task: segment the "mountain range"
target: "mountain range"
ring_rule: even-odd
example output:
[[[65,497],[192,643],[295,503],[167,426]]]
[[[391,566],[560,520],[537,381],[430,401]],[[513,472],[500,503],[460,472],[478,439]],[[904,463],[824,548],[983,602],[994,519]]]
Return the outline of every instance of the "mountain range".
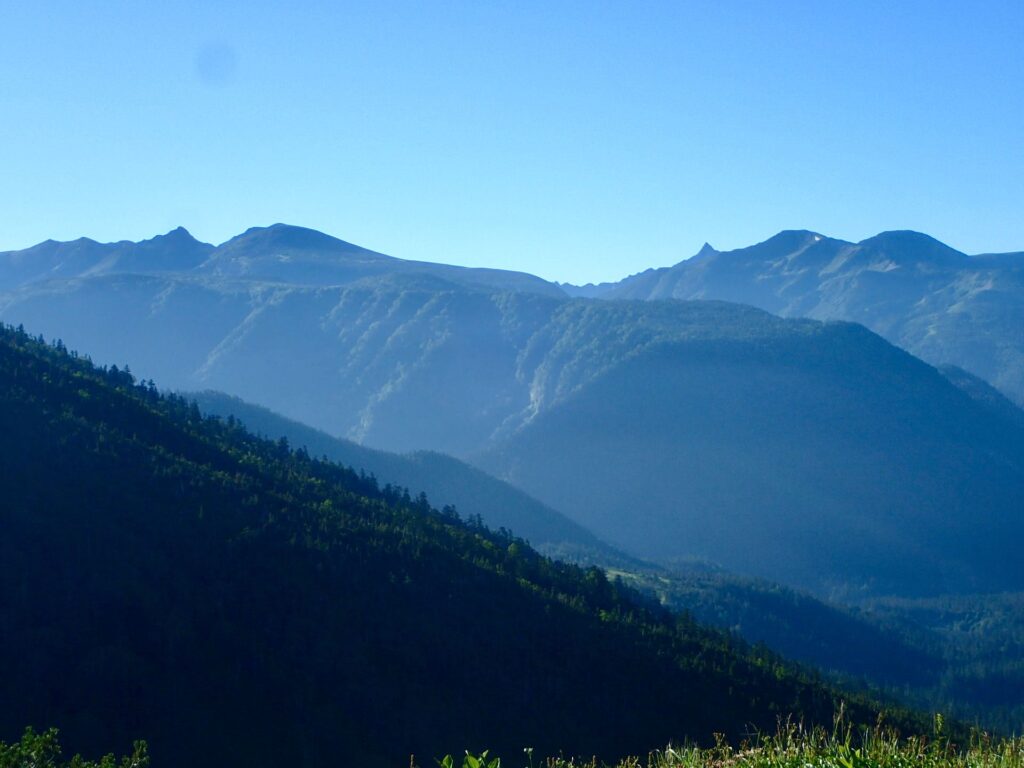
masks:
[[[233,421],[204,416],[195,404],[160,392],[116,367],[102,369],[16,329],[0,328],[0,563],[0,617],[6,630],[0,636],[0,739],[13,739],[26,725],[59,727],[69,749],[100,753],[145,736],[157,760],[167,765],[334,766],[340,757],[356,766],[391,766],[485,746],[508,758],[530,745],[546,753],[596,753],[611,759],[687,738],[705,742],[772,728],[781,712],[827,726],[842,699],[852,723],[871,723],[884,712],[890,725],[921,733],[924,720],[825,685],[769,653],[757,652],[651,604],[594,569],[549,561],[507,532],[495,532],[339,466],[277,441],[257,439]]]
[[[521,273],[468,269],[393,259],[307,229],[277,225],[253,229],[215,248],[197,242],[181,229],[139,244],[51,243],[0,257],[0,317],[89,352],[100,362],[128,364],[136,374],[175,389],[224,391],[364,446],[404,452],[426,449],[451,454],[511,483],[627,555],[666,562],[693,557],[825,595],[921,595],[1023,588],[1013,543],[1021,538],[1020,500],[1024,497],[1024,432],[1017,407],[973,374],[954,368],[935,369],[857,324],[784,318],[734,303],[656,298],[654,284],[682,285],[655,271],[597,291],[603,298],[570,298],[563,287]],[[977,290],[965,307],[1005,295],[1016,273],[1016,257],[966,257],[923,236],[895,234],[852,246],[809,233],[784,233],[745,254],[718,254],[710,249],[669,273],[704,267],[707,276],[734,272],[737,287],[754,265],[777,262],[776,291],[789,297],[789,286],[818,284],[802,260],[830,258],[832,272],[861,270],[841,283],[868,307],[886,307],[894,317],[910,286],[983,263],[1006,272],[990,291]],[[1018,339],[994,322],[990,335],[1009,349]],[[795,301],[770,308],[781,313],[822,313]],[[727,298],[754,301],[752,292]]]
[[[604,566],[637,567],[640,563],[603,542],[588,530],[512,485],[454,457],[432,451],[423,451],[401,454],[368,448],[352,441],[338,438],[235,397],[210,390],[184,394],[205,413],[227,419],[236,419],[254,433],[276,441],[283,437],[293,446],[370,475],[380,482],[408,491],[414,496],[424,493],[438,508],[452,508],[465,519],[478,519],[494,530],[510,530],[544,554],[566,560]]]
[[[604,569],[610,577],[628,584],[673,610],[684,611],[702,623],[724,629],[749,642],[765,646],[793,661],[813,666],[852,690],[863,688],[926,711],[942,711],[1005,734],[1019,732],[1024,725],[1024,707],[1014,693],[1024,682],[1024,617],[1019,610],[1024,594],[970,595],[913,601],[889,599],[846,604],[822,601],[810,595],[761,580],[740,577],[699,561],[664,566],[629,558],[523,492],[449,456],[428,452],[400,455],[371,449],[329,435],[235,398],[210,391],[190,395],[204,413],[239,422],[274,441],[285,438],[290,444],[413,490],[424,488],[437,505],[450,505],[498,530],[513,528],[548,554]],[[969,390],[980,386],[976,380],[969,380]]]
[[[748,304],[782,316],[854,321],[863,325],[933,365],[957,365],[990,382],[1020,404],[1024,404],[1024,276],[1024,253],[966,255],[924,234],[910,231],[885,232],[855,244],[808,231],[785,231],[755,246],[720,253],[707,244],[698,254],[671,267],[648,270],[618,282],[584,286],[562,286],[569,294],[614,299],[717,299]]]

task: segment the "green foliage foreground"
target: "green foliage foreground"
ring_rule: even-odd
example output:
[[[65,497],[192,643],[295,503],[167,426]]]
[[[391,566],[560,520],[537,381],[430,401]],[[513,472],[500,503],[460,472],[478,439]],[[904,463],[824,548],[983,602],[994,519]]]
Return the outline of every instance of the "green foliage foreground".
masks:
[[[8,744],[0,740],[0,768],[148,768],[149,762],[146,743],[142,741],[135,741],[132,753],[118,760],[113,754],[109,754],[96,761],[85,760],[79,754],[65,761],[62,756],[63,751],[58,738],[58,730],[53,727],[38,734],[31,728],[27,728],[19,741]]]
[[[523,768],[1024,768],[1024,738],[994,740],[985,734],[975,734],[966,746],[960,747],[942,733],[943,721],[939,716],[936,720],[936,734],[931,738],[920,736],[901,738],[895,730],[881,727],[854,732],[851,728],[836,727],[831,732],[821,728],[807,730],[791,723],[779,728],[774,736],[762,735],[735,748],[722,737],[714,747],[671,747],[648,755],[646,759],[628,758],[612,765],[594,759],[584,760],[559,757],[537,760],[530,749],[525,750]],[[460,760],[448,755],[436,763],[443,768],[514,768],[511,764],[485,754],[467,754]]]
[[[960,747],[944,734],[942,717],[936,717],[936,734],[931,738],[920,736],[901,738],[897,731],[882,727],[857,731],[839,724],[830,732],[822,728],[809,729],[788,723],[771,736],[763,735],[734,749],[722,736],[714,747],[672,747],[649,754],[646,759],[627,758],[611,766],[593,759],[585,760],[556,757],[537,760],[532,749],[524,749],[523,768],[1024,768],[1024,738],[993,740],[984,733],[975,734],[965,747]],[[149,768],[150,762],[145,741],[135,741],[131,754],[118,759],[109,754],[97,761],[88,761],[77,755],[69,760],[63,760],[57,728],[38,733],[28,727],[19,741],[8,744],[0,741],[0,768]],[[449,755],[435,762],[439,768],[502,768],[502,759],[485,752],[478,755],[467,753],[459,759]]]

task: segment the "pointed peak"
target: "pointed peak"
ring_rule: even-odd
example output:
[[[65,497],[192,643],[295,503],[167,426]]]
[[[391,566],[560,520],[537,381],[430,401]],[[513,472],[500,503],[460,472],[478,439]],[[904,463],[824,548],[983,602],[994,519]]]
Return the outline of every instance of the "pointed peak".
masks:
[[[125,243],[130,247],[137,247],[147,253],[173,253],[179,255],[187,253],[206,253],[213,249],[212,245],[199,241],[184,227],[179,226],[164,234],[155,236],[137,243]]]
[[[183,226],[178,226],[165,234],[155,236],[152,241],[164,240],[177,241],[198,242],[194,236]]]
[[[710,245],[709,243],[705,242],[699,251],[691,257],[686,258],[674,265],[675,266],[679,266],[691,261],[699,260],[705,258],[718,254],[719,252]],[[646,272],[653,271],[649,269]]]

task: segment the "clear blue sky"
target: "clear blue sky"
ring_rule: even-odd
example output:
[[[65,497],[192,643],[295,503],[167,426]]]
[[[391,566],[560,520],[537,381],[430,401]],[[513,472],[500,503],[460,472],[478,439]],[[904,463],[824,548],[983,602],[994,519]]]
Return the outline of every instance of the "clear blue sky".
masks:
[[[202,239],[218,243],[250,226],[282,221],[309,226],[396,256],[521,269],[559,280],[605,280],[691,256],[706,240],[721,249],[751,244],[785,228],[807,228],[854,241],[894,227],[923,230],[965,251],[1024,250],[1024,2],[864,2],[410,2],[326,3],[204,2],[0,2],[0,249],[20,248],[47,238],[142,239],[182,224]]]

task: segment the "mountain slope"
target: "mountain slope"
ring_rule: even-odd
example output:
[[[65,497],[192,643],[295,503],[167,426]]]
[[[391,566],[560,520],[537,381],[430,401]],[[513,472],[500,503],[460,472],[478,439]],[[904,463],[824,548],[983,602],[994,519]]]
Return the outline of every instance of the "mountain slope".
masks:
[[[284,436],[294,448],[306,448],[312,456],[320,456],[375,476],[379,482],[407,489],[415,496],[423,491],[437,507],[452,505],[463,518],[479,518],[491,529],[503,528],[514,532],[544,554],[561,558],[609,565],[636,566],[635,561],[604,543],[557,511],[537,501],[518,489],[450,456],[427,451],[401,455],[367,448],[351,441],[339,439],[263,408],[219,392],[206,391],[187,395],[205,413],[225,418],[234,417],[252,432],[274,440]]]
[[[217,247],[197,271],[204,275],[316,286],[331,286],[351,283],[362,279],[394,275],[422,275],[466,286],[492,290],[521,291],[561,297],[563,292],[555,285],[530,274],[505,270],[464,267],[400,259],[380,254],[313,230],[284,224],[276,224],[269,227],[255,227]]]
[[[669,568],[657,571],[608,571],[643,592],[654,595],[663,604],[679,611],[686,611],[701,623],[726,629],[752,643],[760,643],[790,658],[844,678],[898,691],[907,696],[932,683],[943,668],[938,634],[907,637],[906,628],[875,621],[871,613],[819,600],[808,594],[760,580],[740,577],[705,565]]]
[[[997,386],[1020,404],[1024,403],[1024,338],[1018,330],[1024,325],[1024,259],[1018,254],[967,256],[924,234],[909,231],[887,232],[855,244],[805,231],[786,231],[752,247],[721,253],[706,245],[698,255],[669,268],[651,270],[603,287],[596,293],[607,299],[718,299],[749,304],[783,316],[846,320],[862,323],[892,342],[935,365],[957,365]]]
[[[393,275],[430,277],[465,286],[491,290],[520,291],[551,296],[565,296],[559,286],[527,273],[496,269],[464,267],[401,259],[381,254],[311,229],[283,224],[266,227],[254,227],[216,247],[194,239],[183,227],[143,242],[98,243],[85,237],[71,242],[48,241],[20,251],[0,252],[0,290],[12,290],[43,281],[82,278],[104,274],[137,274],[170,273],[218,282],[222,280],[309,286],[333,286]]]
[[[999,419],[1024,427],[1024,410],[1017,406],[1004,395],[985,381],[956,366],[944,366],[939,369],[948,380],[975,401],[984,406]]]
[[[570,299],[531,291],[494,291],[477,282],[449,280],[437,273],[392,270],[340,285],[320,286],[200,268],[172,273],[109,273],[33,283],[0,295],[0,317],[29,326],[175,390],[218,389],[364,445],[401,452],[430,449],[479,463],[634,557],[712,559],[738,571],[828,594],[931,594],[943,590],[1019,589],[1021,575],[1007,565],[1004,544],[1020,535],[1021,427],[975,385],[970,398],[938,373],[865,331],[806,320],[784,320],[753,308],[717,302]],[[903,292],[882,290],[899,276],[936,280],[969,258],[921,236],[894,234],[857,247],[800,232],[785,234],[734,260],[707,248],[699,259],[728,284],[726,267],[778,261],[776,290],[790,312],[809,312],[799,301],[824,266],[833,265],[837,279],[860,263],[854,285],[871,286],[879,312],[896,318]],[[278,227],[252,231],[221,252],[228,264],[277,264],[276,256],[336,254],[336,260],[393,261],[310,231]],[[809,554],[822,542],[833,557],[823,569]]]
[[[873,603],[869,610],[823,602],[810,595],[756,579],[744,578],[701,565],[658,567],[626,557],[568,522],[564,517],[512,487],[445,455],[426,452],[407,455],[388,454],[335,438],[221,393],[203,392],[194,397],[204,412],[239,418],[247,427],[273,439],[285,435],[292,445],[375,474],[380,481],[425,491],[436,504],[454,503],[464,516],[480,515],[488,526],[510,528],[546,553],[597,565],[674,610],[685,610],[702,624],[723,628],[752,643],[760,643],[790,659],[821,669],[850,684],[885,691],[891,698],[932,711],[948,711],[982,727],[1008,733],[1020,732],[1024,725],[1019,704],[1006,694],[1019,678],[1024,649],[1020,641],[1020,629],[1006,621],[1011,608],[992,598],[947,598],[958,607],[958,613],[938,619],[923,616],[917,605],[930,606],[934,601]],[[1024,418],[1024,413],[971,375],[959,370],[942,372],[978,400],[993,405],[1002,416],[1008,408]]]
[[[213,246],[196,241],[184,228],[180,227],[166,234],[138,243],[127,241],[104,244],[85,238],[69,242],[58,242],[50,240],[20,251],[0,252],[0,290],[10,290],[39,281],[77,278],[114,272],[155,273],[187,271],[200,266],[214,250]]]
[[[378,488],[352,472],[252,437],[236,426],[202,417],[197,407],[134,383],[122,370],[103,370],[6,328],[0,332],[0,482],[3,498],[0,545],[0,674],[0,739],[11,740],[28,724],[59,726],[71,750],[101,751],[144,735],[158,761],[173,765],[337,765],[338,755],[365,766],[405,764],[411,751],[427,757],[464,746],[517,752],[526,743],[543,751],[638,752],[683,736],[707,739],[714,730],[737,736],[750,725],[771,729],[779,712],[795,712],[813,722],[829,722],[836,692],[796,677],[775,659],[741,652],[719,635],[639,603],[599,573],[546,561],[519,541],[462,523]],[[873,709],[854,699],[849,710],[856,721],[873,720]]]
[[[724,335],[720,339],[668,342],[651,348],[608,371],[477,459],[482,466],[577,519],[599,536],[645,559],[668,559],[689,555],[712,559],[728,569],[806,588],[819,594],[874,593],[932,594],[1021,588],[1023,577],[1013,550],[1024,531],[1020,502],[1024,495],[1024,431],[953,387],[941,374],[856,325],[776,321],[776,335]]]
[[[128,362],[136,373],[178,389],[216,388],[360,443],[399,452],[427,448],[469,459],[569,517],[613,546],[644,559],[695,556],[714,560],[733,570],[831,595],[833,590],[910,595],[1020,588],[1021,574],[1002,553],[1007,542],[1019,537],[1022,460],[1020,430],[960,391],[937,372],[864,330],[803,320],[784,320],[752,308],[715,302],[617,301],[554,298],[527,293],[494,293],[418,276],[402,276],[329,288],[222,282],[163,275],[106,275],[10,293],[1,313],[92,351],[100,362]],[[824,539],[832,558],[822,565],[812,554]]]
[[[528,293],[493,293],[420,276],[398,276],[330,288],[205,281],[192,276],[109,275],[27,288],[0,299],[0,316],[41,330],[75,347],[88,347],[99,362],[129,364],[138,373],[180,390],[211,388],[230,393],[344,437],[389,450],[431,449],[463,457],[516,429],[596,375],[659,340],[726,334],[735,327],[745,334],[767,317],[763,313],[710,305],[658,305],[559,299]]]

